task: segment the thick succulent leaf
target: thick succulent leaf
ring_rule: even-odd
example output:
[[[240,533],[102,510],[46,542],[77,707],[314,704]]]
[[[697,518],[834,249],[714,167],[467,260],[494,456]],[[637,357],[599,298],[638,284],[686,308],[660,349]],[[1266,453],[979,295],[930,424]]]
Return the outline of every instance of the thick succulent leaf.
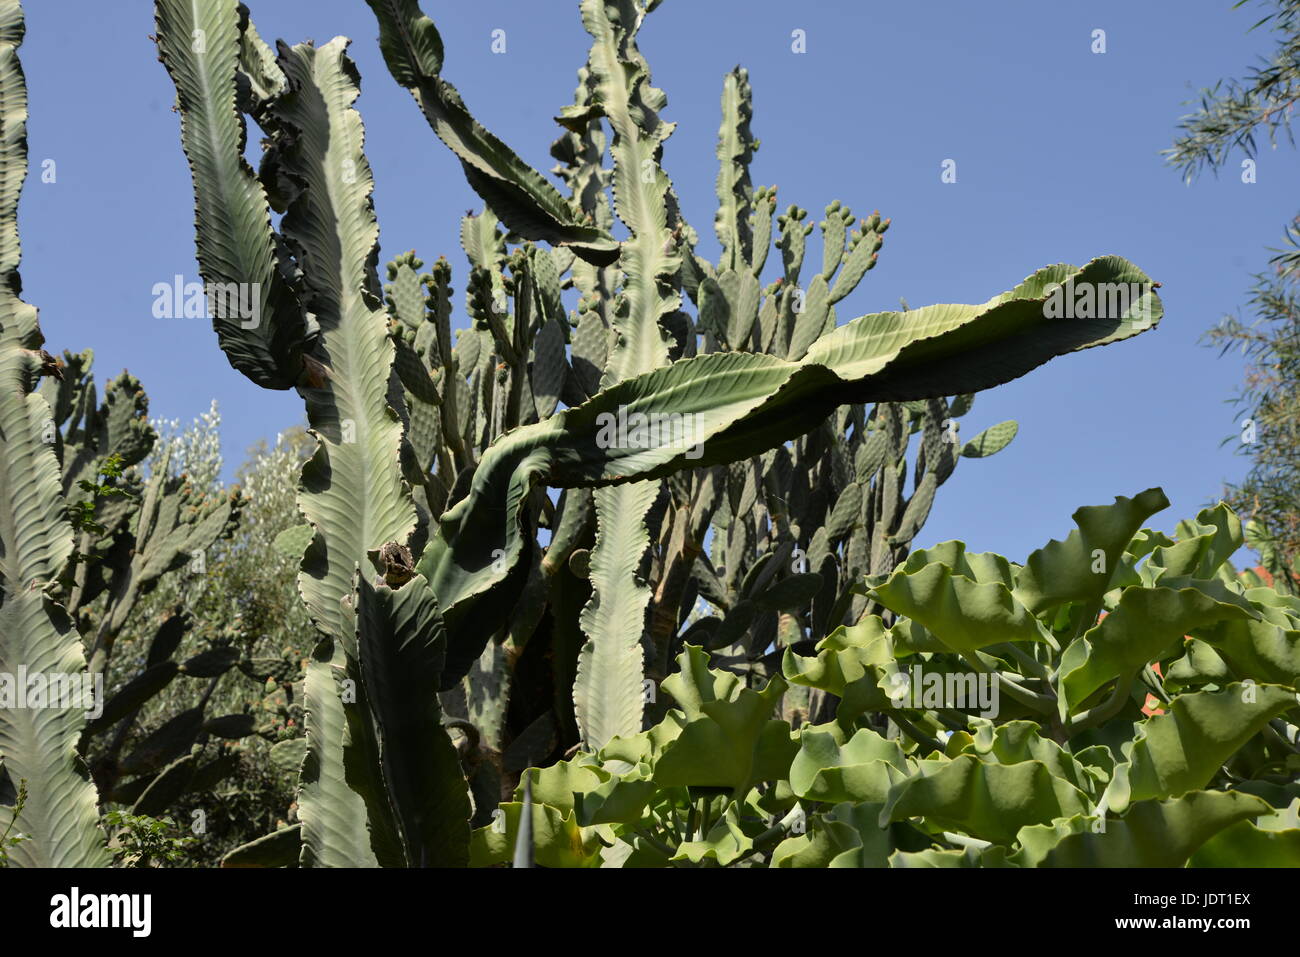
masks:
[[[485,452],[467,496],[445,514],[421,561],[455,636],[459,617],[526,559],[525,538],[531,489],[538,484],[566,487],[610,484],[748,458],[813,429],[839,404],[954,394],[993,386],[1023,374],[1055,355],[1124,339],[1151,327],[1140,309],[1101,319],[1045,322],[1042,315],[1047,284],[1073,276],[1076,283],[1145,276],[1124,261],[1108,256],[1080,269],[1049,266],[1009,293],[980,306],[934,306],[902,313],[883,313],[854,320],[817,341],[804,359],[792,363],[767,355],[726,353],[699,356],[617,383],[583,405],[503,435]],[[610,419],[634,413],[668,415],[671,435],[642,449],[599,441]],[[1145,301],[1158,317],[1159,303],[1150,294]],[[509,602],[498,602],[503,617]],[[973,362],[973,352],[988,359]]]
[[[1141,723],[1127,756],[1127,766],[1121,765],[1107,794],[1107,806],[1120,812],[1131,801],[1175,797],[1209,786],[1227,760],[1260,731],[1270,719],[1300,706],[1295,690],[1275,686],[1235,683],[1222,689],[1179,695],[1167,708],[1166,714],[1154,716]]]
[[[237,87],[244,17],[239,0],[213,0],[199,4],[189,0],[157,0],[155,7],[159,54],[176,87],[183,147],[190,163],[196,200],[196,242],[201,276],[209,285],[240,284],[234,288],[254,290],[257,296],[257,321],[221,313],[233,310],[211,309],[218,342],[233,366],[260,386],[276,389],[292,388],[302,372],[301,356],[315,330],[305,316],[277,253],[265,189],[244,157],[247,128],[237,106]]]
[[[1148,663],[1176,650],[1188,631],[1215,621],[1257,618],[1258,614],[1249,602],[1217,581],[1196,581],[1168,579],[1158,588],[1132,587],[1124,590],[1114,610],[1064,650],[1058,671],[1062,717],[1071,713],[1091,695],[1112,679],[1130,676]]]
[[[135,815],[161,816],[175,800],[181,796],[189,787],[196,770],[197,758],[195,754],[186,754],[171,763],[158,774],[136,800],[130,810]]]
[[[1155,547],[1143,571],[1149,583],[1172,577],[1186,577],[1202,579],[1214,578],[1219,569],[1243,544],[1244,536],[1240,519],[1225,503],[1219,502],[1216,506],[1202,510],[1194,522],[1180,522],[1177,544]]]
[[[731,802],[720,820],[713,825],[702,839],[684,842],[678,846],[672,861],[688,861],[697,865],[706,860],[716,861],[720,866],[727,866],[749,853],[753,846],[753,841],[740,825],[737,805]]]
[[[595,264],[606,265],[617,259],[620,250],[616,241],[602,230],[581,224],[577,214],[556,188],[470,115],[456,89],[441,77],[444,45],[433,21],[423,14],[417,0],[367,0],[379,23],[381,52],[394,79],[412,94],[436,134],[461,160],[468,182],[508,227],[526,238],[572,247],[576,253]]]
[[[867,711],[884,711],[892,709],[896,703],[888,696],[889,679],[898,671],[891,642],[880,618],[871,615],[855,626],[841,626],[819,644],[817,657],[801,657],[786,648],[782,665],[784,678],[792,684],[820,689],[841,698],[837,715],[842,724]]]
[[[785,778],[797,749],[786,722],[771,718],[786,684],[774,676],[760,692],[745,687],[737,675],[709,670],[707,652],[689,644],[678,658],[680,670],[663,681],[662,687],[681,707],[681,711],[669,711],[670,720],[633,739],[614,739],[601,755],[634,763],[648,757],[655,781],[661,785],[726,788],[741,796],[756,782]]]
[[[546,805],[565,814],[577,807],[581,799],[611,779],[610,774],[593,762],[590,755],[580,754],[572,760],[558,762],[543,768],[530,768],[523,772],[519,783],[514,792],[514,798],[518,803],[523,801],[525,779],[530,783],[533,803]]]
[[[250,20],[242,29],[239,65],[241,74],[248,84],[248,90],[251,102],[249,111],[255,115],[286,89],[286,81],[276,61],[274,52],[262,39]]]
[[[629,777],[613,777],[588,791],[575,796],[579,822],[584,826],[598,824],[636,824],[642,819],[647,805],[660,793],[660,786],[652,780],[633,779]]]
[[[1021,866],[1134,868],[1139,867],[1182,867],[1196,850],[1212,837],[1239,822],[1269,813],[1270,808],[1262,800],[1246,794],[1217,792],[1193,792],[1180,798],[1164,801],[1144,801],[1134,804],[1121,819],[1106,819],[1103,831],[1097,822],[1077,820],[1042,829],[1036,836],[1022,831],[1024,850],[1010,859]]]
[[[601,867],[601,842],[597,828],[583,828],[578,825],[573,811],[563,812],[544,804],[534,802],[532,808],[532,838],[535,864],[542,867],[561,868]],[[517,842],[524,805],[516,802],[502,804],[494,815],[493,823],[473,831],[470,844],[470,867],[485,867],[504,864],[512,859]]]
[[[604,387],[663,366],[668,362],[669,335],[662,320],[682,304],[673,282],[681,267],[670,225],[671,182],[658,164],[662,143],[673,129],[657,117],[665,102],[662,93],[649,85],[649,70],[634,41],[645,12],[625,3],[585,0],[581,8],[584,25],[593,38],[587,69],[595,100],[611,123],[615,211],[631,232],[619,255],[624,282],[612,316],[612,346],[602,379]],[[592,554],[593,595],[581,618],[588,640],[581,653],[574,691],[575,711],[584,741],[595,750],[615,736],[638,733],[641,725],[641,696],[638,690],[644,673],[641,643],[650,588],[635,578],[649,539],[644,520],[659,491],[656,481],[596,493],[597,541]]]
[[[538,418],[545,419],[554,413],[563,390],[568,368],[565,352],[565,335],[559,319],[551,318],[545,321],[535,340],[531,382]]]
[[[75,749],[86,718],[79,707],[20,707],[10,698],[26,675],[81,677],[86,671],[81,639],[65,612],[47,593],[72,552],[73,533],[64,516],[60,468],[52,445],[41,441],[52,412],[45,399],[34,393],[42,368],[36,309],[19,298],[17,204],[27,169],[26,131],[27,93],[17,51],[24,34],[23,13],[17,0],[0,1],[0,674],[5,675],[5,702],[0,705],[0,760],[9,785],[25,781],[29,797],[13,828],[29,838],[8,851],[14,866],[55,867],[105,867],[109,860],[98,825],[97,796]]]
[[[1288,825],[1274,825],[1274,821],[1284,817],[1279,815],[1262,818],[1255,822],[1241,821],[1221,831],[1204,843],[1190,858],[1189,867],[1300,867],[1300,827],[1295,822],[1295,804],[1286,816]]]
[[[896,571],[887,581],[871,590],[872,597],[891,610],[921,624],[947,647],[962,654],[969,654],[979,649],[1009,641],[1044,641],[1043,627],[1001,582],[979,583],[953,571],[949,566],[936,562],[914,571],[904,568]]]
[[[86,724],[85,731],[87,735],[96,734],[108,729],[156,695],[171,682],[178,672],[178,666],[175,662],[168,660],[146,668],[139,674],[125,683],[104,705],[100,715]]]
[[[1092,806],[1086,795],[1063,779],[1056,777],[1046,765],[1035,760],[1006,765],[985,763],[968,754],[954,759],[922,761],[917,774],[895,786],[880,815],[880,826],[911,817],[922,817],[932,826],[1000,844],[1012,844],[1020,828],[1089,812]]]
[[[1284,628],[1268,620],[1260,621],[1235,619],[1220,621],[1208,627],[1199,627],[1195,630],[1196,638],[1215,651],[1226,667],[1240,676],[1277,684],[1293,684],[1300,679],[1300,629]],[[1196,645],[1189,642],[1189,652]]]
[[[419,575],[395,590],[383,583],[373,586],[359,575],[356,590],[358,678],[363,682],[379,749],[379,767],[372,769],[382,774],[383,788],[409,867],[465,866],[468,862],[470,802],[458,755],[442,723],[437,694],[445,648],[442,620],[427,582]]]
[[[128,567],[115,571],[112,596],[107,608],[107,620],[100,630],[99,641],[109,643],[125,625],[139,595],[145,593],[165,574],[180,569],[204,554],[214,542],[231,534],[237,526],[244,500],[238,491],[230,495],[207,495],[189,484],[185,477],[171,475],[165,459],[146,485],[134,523],[135,542]],[[92,653],[91,669],[102,667],[102,659]]]
[[[142,740],[119,764],[120,771],[127,774],[142,774],[161,770],[173,761],[188,752],[202,730],[204,722],[203,707],[201,703],[200,706],[183,711],[166,721]]]
[[[962,541],[951,540],[929,547],[911,551],[903,564],[893,574],[913,573],[935,563],[941,563],[952,569],[954,573],[978,583],[1000,583],[1010,588],[1014,585],[1016,572],[1010,562],[1002,556],[991,552],[970,552]]]
[[[1030,555],[1016,580],[1015,594],[1033,613],[1038,614],[1069,601],[1097,601],[1108,589],[1127,546],[1148,518],[1170,505],[1162,490],[1152,487],[1131,498],[1117,496],[1113,505],[1080,507],[1073,515],[1077,529],[1070,532],[1064,541],[1053,540]]]
[[[841,747],[833,733],[804,728],[799,735],[800,750],[791,765],[789,779],[791,790],[799,797],[827,803],[872,801],[884,802],[893,786],[906,778],[909,768],[898,742],[885,739],[869,728],[861,728]]]
[[[969,722],[975,733],[961,750],[987,762],[1009,765],[1027,761],[1037,761],[1047,766],[1053,775],[1067,781],[1093,799],[1098,798],[1110,776],[1108,768],[1113,769],[1113,761],[1106,761],[1110,753],[1104,749],[1079,756],[1067,751],[1054,741],[1042,735],[1040,725],[1030,721],[1009,721],[999,724],[983,718],[974,718]],[[955,757],[954,741],[950,738],[948,754]],[[1099,767],[1092,759],[1102,762]]]
[[[302,825],[301,866],[375,867],[379,864],[371,845],[365,798],[350,786],[344,766],[345,756],[343,743],[348,733],[348,722],[343,701],[345,692],[356,692],[340,683],[346,659],[341,658],[337,670],[327,658],[308,661],[306,668],[304,690],[308,739],[299,777],[299,815]]]
[[[930,848],[919,851],[896,851],[889,856],[889,868],[978,868],[988,866],[1004,866],[1006,848],[997,845],[981,850],[975,846],[959,850],[951,849]]]
[[[807,834],[787,838],[772,853],[771,868],[821,868],[862,867],[881,868],[889,866],[889,857],[894,848],[890,831],[879,826],[878,821],[883,806],[879,803],[838,803],[827,812],[813,816],[809,822],[810,828]]]
[[[830,291],[830,301],[833,305],[851,294],[867,272],[875,266],[883,239],[883,234],[888,228],[890,223],[888,219],[882,221],[877,211],[871,217],[861,223],[861,227],[850,235],[849,251]]]

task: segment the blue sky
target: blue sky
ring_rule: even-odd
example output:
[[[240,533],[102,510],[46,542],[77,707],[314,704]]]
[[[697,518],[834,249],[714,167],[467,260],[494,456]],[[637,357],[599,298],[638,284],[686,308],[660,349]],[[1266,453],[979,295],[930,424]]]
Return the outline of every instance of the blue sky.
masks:
[[[1236,429],[1228,400],[1241,381],[1242,362],[1197,344],[1205,328],[1244,305],[1250,282],[1296,209],[1300,170],[1289,146],[1263,151],[1254,184],[1243,184],[1235,167],[1187,186],[1159,155],[1199,87],[1240,74],[1273,46],[1267,33],[1246,31],[1261,15],[1258,4],[1234,11],[1230,0],[1038,0],[870,2],[763,0],[665,0],[644,28],[640,45],[669,101],[663,117],[679,124],[664,157],[687,214],[711,256],[721,77],[737,62],[749,68],[761,147],[752,169],[754,183],[780,185],[779,203],[804,206],[815,221],[835,198],[863,216],[876,208],[893,220],[877,267],[839,311],[840,320],[909,303],[979,302],[1009,288],[1039,266],[1115,253],[1131,259],[1161,283],[1166,316],[1159,329],[1129,342],[1059,359],[1015,382],[979,396],[962,435],[1012,417],[1021,433],[1009,449],[986,461],[966,460],[942,491],[919,544],[956,537],[1016,559],[1069,529],[1073,509],[1163,485],[1174,506],[1155,520],[1166,529],[1217,497],[1222,481],[1241,476],[1247,461],[1219,443]],[[179,273],[194,282],[193,201],[169,79],[156,57],[149,0],[28,0],[24,60],[31,96],[29,140],[33,170],[21,206],[25,298],[38,306],[50,350],[94,348],[100,380],[128,368],[146,385],[153,415],[190,421],[218,399],[229,468],[253,442],[303,420],[298,396],[258,389],[228,366],[206,321],[154,319],[152,287]],[[362,0],[251,0],[261,35],[293,42],[347,35],[363,78],[361,98],[381,232],[381,263],[412,247],[428,262],[445,253],[453,263],[458,322],[463,322],[464,257],[457,244],[458,218],[478,203],[454,160],[381,64],[373,16]],[[554,114],[570,100],[587,47],[575,0],[423,0],[446,41],[446,71],[478,118],[538,168],[549,169]],[[957,183],[940,182],[945,159],[957,161]],[[58,181],[41,183],[41,162],[55,160]],[[807,53],[792,53],[791,32],[805,30]],[[1105,30],[1106,53],[1090,52],[1095,29]],[[506,30],[506,53],[490,49],[495,29]]]

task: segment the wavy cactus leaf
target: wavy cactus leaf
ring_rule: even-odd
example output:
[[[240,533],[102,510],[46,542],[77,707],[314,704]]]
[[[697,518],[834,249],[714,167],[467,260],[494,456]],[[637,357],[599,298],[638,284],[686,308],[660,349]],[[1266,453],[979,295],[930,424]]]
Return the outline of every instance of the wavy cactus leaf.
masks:
[[[921,624],[950,649],[968,655],[983,648],[1009,641],[1043,642],[1047,638],[1040,624],[1001,582],[975,582],[942,563],[936,562],[916,570],[898,569],[885,583],[870,590],[871,596],[891,610]]]
[[[701,839],[682,842],[671,860],[676,861],[686,861],[697,865],[707,860],[715,862],[721,866],[727,866],[747,855],[753,847],[753,841],[740,825],[737,807],[734,802]]]
[[[636,780],[629,777],[611,777],[608,781],[602,782],[584,793],[575,794],[579,822],[585,826],[599,824],[635,824],[641,819],[648,804],[659,792],[659,785],[650,780]]]
[[[935,827],[957,831],[982,840],[1010,846],[1020,828],[1089,812],[1092,806],[1086,795],[1067,782],[1054,776],[1046,765],[1033,760],[1007,765],[985,763],[968,754],[952,760],[921,761],[919,773],[894,786],[880,814],[880,825],[919,816]]]
[[[81,639],[64,609],[51,598],[51,587],[73,551],[73,529],[65,519],[60,470],[52,444],[42,441],[52,410],[34,390],[46,368],[36,309],[19,298],[20,279],[17,271],[21,253],[17,224],[18,199],[27,171],[26,129],[27,92],[17,51],[26,29],[18,0],[0,1],[0,674],[4,674],[7,700],[0,708],[0,786],[25,782],[28,798],[13,827],[28,838],[7,852],[14,867],[97,867],[109,864],[103,836],[97,825],[97,795],[76,752],[86,713],[74,706],[18,707],[12,697],[19,674],[84,676],[85,664]]]
[[[797,748],[786,722],[771,718],[776,703],[785,688],[784,680],[774,676],[760,692],[744,687],[735,675],[708,670],[706,653],[699,647],[688,645],[678,659],[680,670],[663,681],[662,687],[681,707],[684,719],[678,731],[653,760],[653,780],[664,786],[726,787],[738,795],[744,794],[755,782],[785,777]]]
[[[801,730],[799,752],[791,765],[789,779],[791,789],[799,797],[828,803],[849,802],[885,802],[892,787],[908,777],[909,768],[905,757],[897,742],[885,739],[869,728],[860,729],[842,745],[835,740],[835,735],[810,728]]]
[[[1077,270],[1052,266],[984,306],[939,306],[856,319],[817,341],[804,359],[796,363],[758,354],[712,354],[685,360],[613,385],[584,405],[502,436],[485,454],[468,495],[445,514],[419,565],[435,589],[453,632],[460,610],[506,579],[522,558],[528,489],[540,482],[561,487],[608,484],[748,458],[813,429],[837,404],[983,389],[1023,374],[1054,355],[1126,338],[1151,327],[1128,313],[1104,319],[1045,325],[1042,314],[1048,284],[1063,277],[1092,282],[1141,274],[1121,260],[1105,257]],[[598,444],[603,415],[616,417],[623,412],[677,416],[674,438],[646,448]],[[972,349],[997,351],[997,361],[957,361]],[[1144,300],[1158,314],[1158,300]],[[681,441],[687,424],[692,435]]]
[[[882,868],[888,866],[891,853],[895,850],[890,831],[879,827],[877,822],[883,806],[879,803],[844,803],[837,804],[827,812],[815,816],[809,821],[810,833],[787,838],[773,852],[770,866],[776,868],[840,868],[863,867]]]
[[[1224,620],[1211,626],[1195,629],[1199,642],[1189,642],[1189,651],[1199,644],[1208,645],[1219,656],[1224,673],[1235,672],[1238,677],[1252,677],[1258,680],[1279,684],[1294,684],[1300,673],[1300,629],[1282,628],[1269,621],[1237,620]]]
[[[1213,579],[1221,565],[1243,545],[1244,536],[1240,519],[1225,503],[1220,502],[1216,506],[1202,510],[1194,522],[1180,523],[1178,542],[1172,545],[1158,547],[1153,550],[1143,571],[1150,579],[1149,584],[1168,577],[1185,577],[1201,579]]]
[[[272,231],[266,191],[243,156],[246,140],[245,123],[237,107],[237,76],[240,66],[241,38],[247,15],[237,0],[217,0],[199,5],[186,0],[155,0],[159,55],[176,85],[183,146],[191,164],[196,200],[197,246],[200,272],[210,289],[251,290],[256,299],[256,315],[246,318],[229,308],[214,308],[213,324],[220,345],[233,367],[264,388],[285,389],[295,386],[303,372],[301,354],[310,348],[316,329],[300,305]]]
[[[949,757],[961,753],[969,753],[986,762],[1009,765],[1027,761],[1037,761],[1047,766],[1053,775],[1067,781],[1095,801],[1109,777],[1105,769],[1107,765],[1113,768],[1113,761],[1109,761],[1109,752],[1077,756],[1064,749],[1056,742],[1039,734],[1039,725],[1030,721],[1010,721],[996,725],[987,719],[977,718],[970,722],[975,732],[968,743],[954,750],[951,738],[949,744]],[[1100,758],[1104,765],[1100,768],[1083,758]]]
[[[1129,801],[1171,798],[1208,786],[1225,762],[1274,717],[1300,707],[1295,690],[1251,683],[1230,685],[1220,690],[1178,695],[1164,714],[1152,717],[1139,725],[1129,754],[1126,774],[1118,775],[1108,794],[1108,807],[1121,812]]]
[[[285,78],[276,61],[274,52],[262,39],[250,21],[242,27],[239,62],[240,73],[248,83],[248,92],[252,102],[246,110],[256,116],[271,101],[284,92],[287,84]]]
[[[1099,602],[1101,595],[1109,589],[1125,550],[1146,520],[1170,505],[1162,490],[1152,487],[1131,498],[1118,495],[1112,505],[1080,507],[1072,516],[1078,528],[1071,531],[1064,541],[1053,540],[1029,556],[1016,581],[1015,593],[1030,610],[1038,614],[1069,601]]]
[[[593,791],[610,779],[610,774],[596,764],[592,764],[590,756],[581,754],[571,760],[558,762],[545,768],[531,768],[523,772],[519,786],[514,789],[514,800],[523,801],[525,782],[530,787],[534,803],[546,805],[566,814],[578,806],[579,798]]]
[[[1218,582],[1171,579],[1156,588],[1133,587],[1124,591],[1115,609],[1098,624],[1068,646],[1063,653],[1059,666],[1062,716],[1072,713],[1091,695],[1112,679],[1130,677],[1145,665],[1176,649],[1190,629],[1219,620],[1247,619],[1259,616],[1250,603]]]
[[[1269,812],[1268,804],[1246,793],[1194,792],[1177,799],[1162,801],[1144,801],[1134,804],[1121,819],[1105,821],[1104,830],[1093,830],[1100,825],[1076,820],[1069,823],[1069,830],[1055,832],[1056,842],[1049,827],[1037,840],[1023,831],[1021,839],[1026,848],[1010,859],[1021,866],[1134,868],[1139,867],[1183,867],[1194,852],[1212,837],[1237,823]]]
[[[844,720],[868,710],[887,711],[893,704],[880,684],[885,669],[898,670],[893,666],[894,652],[888,635],[880,618],[870,615],[854,626],[840,626],[818,644],[816,657],[803,657],[786,648],[782,666],[784,678],[792,684],[824,690],[842,699],[840,718]]]
[[[442,78],[443,44],[434,22],[423,14],[417,0],[366,0],[377,18],[380,31],[380,46],[386,65],[396,81],[412,94],[436,134],[460,160],[469,184],[510,228],[526,238],[571,246],[577,254],[598,265],[610,264],[619,256],[619,244],[600,228],[582,225],[565,199],[543,176],[523,162],[512,150],[472,118],[455,87]]]
[[[1214,835],[1190,856],[1187,866],[1218,868],[1237,867],[1300,868],[1300,827],[1275,830],[1265,829],[1250,821],[1240,821]]]
[[[584,25],[593,38],[587,66],[594,97],[614,130],[610,151],[614,161],[613,183],[616,213],[632,234],[619,252],[624,284],[612,314],[612,345],[602,379],[603,387],[667,364],[669,335],[662,321],[682,303],[673,283],[682,265],[672,230],[676,213],[669,179],[659,165],[661,145],[674,128],[657,117],[667,99],[649,84],[649,69],[636,46],[636,35],[646,12],[626,0],[584,0],[581,7]],[[581,624],[589,639],[581,653],[574,689],[575,714],[585,742],[595,750],[617,735],[635,734],[641,730],[640,685],[644,671],[641,643],[650,589],[634,579],[649,540],[644,519],[658,493],[658,482],[596,492],[597,542],[592,554],[593,599],[584,610]]]

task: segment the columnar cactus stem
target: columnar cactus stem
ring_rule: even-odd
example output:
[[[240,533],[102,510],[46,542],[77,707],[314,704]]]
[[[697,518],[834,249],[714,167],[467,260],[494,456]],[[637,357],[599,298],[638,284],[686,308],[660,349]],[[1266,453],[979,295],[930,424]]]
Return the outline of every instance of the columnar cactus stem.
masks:
[[[77,681],[86,673],[82,642],[65,608],[56,601],[57,581],[73,551],[73,529],[66,517],[50,405],[35,391],[43,375],[61,375],[57,362],[44,351],[36,308],[20,299],[18,202],[27,171],[27,91],[17,51],[24,37],[24,17],[18,0],[0,0],[0,668],[10,696],[29,675]],[[49,707],[21,706],[11,700],[0,707],[0,786],[25,787],[27,797],[15,828],[28,837],[8,853],[13,864],[43,867],[94,867],[108,864],[103,835],[97,825],[96,792],[75,749],[86,718],[77,702],[60,701]]]

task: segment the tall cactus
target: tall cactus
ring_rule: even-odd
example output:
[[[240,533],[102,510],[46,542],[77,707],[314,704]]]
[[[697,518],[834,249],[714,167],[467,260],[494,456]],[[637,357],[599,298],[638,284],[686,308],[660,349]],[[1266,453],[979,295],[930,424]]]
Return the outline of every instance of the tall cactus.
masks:
[[[54,359],[43,351],[36,308],[20,299],[18,201],[27,170],[25,81],[17,51],[24,34],[24,17],[18,0],[1,0],[0,5],[0,672],[11,696],[21,673],[76,676],[86,672],[82,642],[65,607],[56,601],[56,583],[73,551],[73,530],[66,513],[49,403],[35,391],[42,375],[61,375]],[[8,703],[0,708],[0,786],[24,783],[28,794],[15,828],[29,837],[9,853],[14,865],[51,867],[103,866],[108,860],[97,822],[95,789],[76,750],[85,715],[74,706],[35,708]]]
[[[616,214],[631,233],[621,250],[622,285],[613,305],[609,353],[600,387],[605,388],[668,364],[671,338],[665,319],[681,305],[679,237],[686,227],[676,207],[669,178],[661,166],[663,143],[674,127],[658,118],[667,98],[651,85],[648,67],[635,42],[646,12],[630,1],[608,6],[603,0],[583,0],[581,18],[593,41],[587,64],[594,98],[612,128],[613,185]],[[595,491],[596,540],[589,559],[593,593],[579,620],[588,639],[580,653],[574,689],[575,716],[585,747],[600,748],[616,736],[637,733],[642,726],[645,617],[652,594],[641,565],[651,541],[646,519],[660,492],[660,481],[642,481]]]
[[[1137,335],[1160,318],[1154,292],[1069,326],[1048,318],[1044,304],[1056,285],[1148,281],[1143,273],[1117,257],[1046,268],[989,302],[868,315],[840,325],[834,310],[874,264],[888,220],[854,220],[839,203],[826,208],[821,271],[802,285],[811,222],[795,205],[776,219],[781,279],[761,288],[776,212],[775,190],[751,188],[750,85],[739,69],[726,78],[716,227],[724,252],[717,265],[702,260],[663,166],[665,96],[651,82],[635,37],[657,2],[582,0],[582,20],[594,41],[573,103],[557,118],[566,131],[552,147],[569,199],[478,123],[445,77],[442,37],[414,0],[371,0],[385,60],[487,205],[462,223],[469,326],[451,343],[451,268],[440,259],[427,274],[413,253],[392,260],[385,304],[375,270],[378,235],[346,41],[267,48],[237,0],[156,0],[160,56],[176,84],[184,145],[195,181],[199,267],[207,283],[257,282],[264,325],[216,324],[230,361],[259,385],[302,393],[319,449],[304,469],[300,505],[310,527],[299,588],[322,637],[307,682],[308,755],[300,779],[301,851],[295,831],[239,855],[263,860],[272,845],[312,865],[425,865],[466,859],[471,789],[480,823],[506,773],[583,740],[592,747],[642,728],[644,676],[663,677],[698,595],[732,611],[751,598],[763,614],[730,626],[748,668],[778,633],[784,643],[855,613],[852,586],[902,555],[957,454],[940,443],[970,394],[1020,376],[1055,356]],[[646,440],[609,439],[608,423],[641,415],[691,424]],[[776,558],[813,550],[819,522],[835,527],[817,546],[818,573],[792,576]],[[268,137],[257,174],[241,158],[248,115]],[[922,434],[910,499],[904,491],[908,438]],[[580,293],[576,315],[565,317],[560,296],[569,287]],[[446,726],[458,730],[463,759],[457,768]],[[615,214],[630,232],[622,243],[612,237]],[[607,144],[614,170],[601,170]]]
[[[400,659],[367,651],[383,632],[414,646],[438,647],[441,643],[438,610],[421,576],[367,587],[372,552],[384,546],[404,552],[417,526],[416,506],[403,471],[405,410],[375,267],[378,231],[371,200],[373,181],[362,148],[363,130],[352,104],[358,94],[357,75],[341,38],[318,49],[309,44],[281,45],[276,57],[264,46],[236,0],[221,0],[198,7],[180,0],[159,0],[157,14],[160,57],[177,84],[183,141],[195,175],[200,269],[207,283],[254,282],[268,304],[268,331],[222,343],[233,364],[260,385],[297,384],[318,449],[303,468],[299,505],[312,530],[299,577],[299,589],[322,638],[307,671],[308,750],[302,772],[299,813],[303,826],[303,862],[323,866],[456,862],[443,857],[392,796],[398,786],[382,703],[372,697],[387,679],[383,669],[409,667]],[[269,139],[262,170],[267,189],[243,163],[244,118],[238,90],[251,62],[273,94],[250,105]],[[467,812],[459,825],[453,813],[438,824],[450,833],[467,831]],[[284,212],[280,234],[271,232],[269,203]],[[447,801],[469,801],[456,774]],[[282,341],[295,347],[284,352],[262,345]],[[244,255],[236,262],[227,250],[232,247]],[[261,357],[249,366],[246,351]]]

